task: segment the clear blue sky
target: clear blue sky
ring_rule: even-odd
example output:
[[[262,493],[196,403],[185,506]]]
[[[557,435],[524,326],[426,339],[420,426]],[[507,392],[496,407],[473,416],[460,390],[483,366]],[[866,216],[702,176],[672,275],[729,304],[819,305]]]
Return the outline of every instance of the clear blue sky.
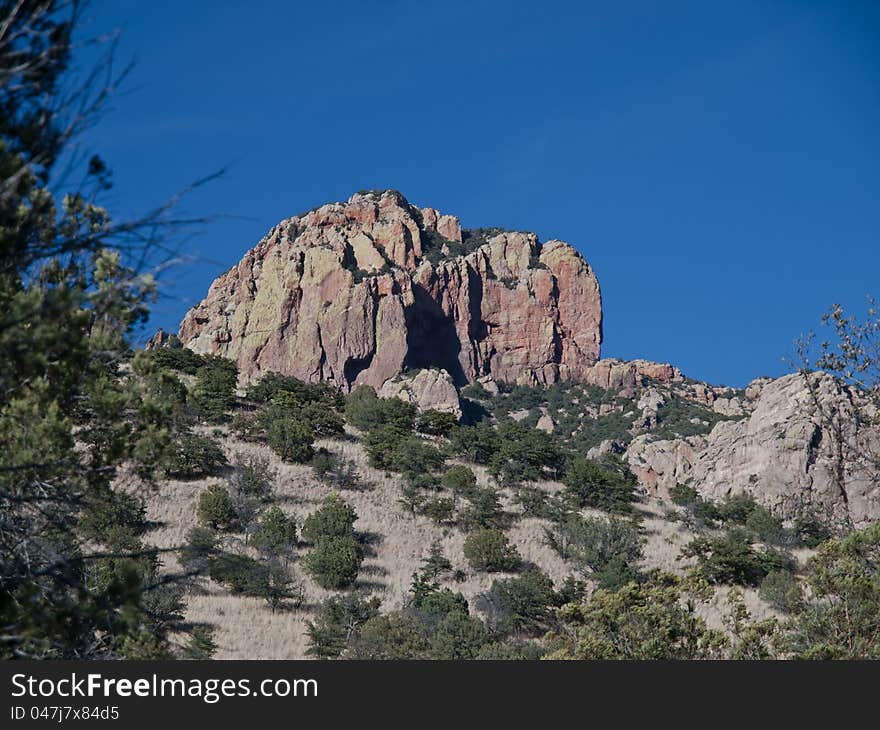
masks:
[[[183,313],[203,296],[214,276],[232,266],[277,220],[365,188],[398,188],[414,203],[458,214],[466,227],[500,225],[573,242],[598,273],[605,303],[605,356],[673,361],[692,377],[739,386],[762,374],[781,374],[795,336],[816,326],[822,312],[835,300],[860,309],[868,293],[880,294],[880,3],[856,2],[499,2],[489,1],[345,2],[94,0],[89,31],[123,30],[120,56],[137,60],[127,91],[88,142],[114,169],[116,185],[107,201],[117,214],[127,214],[161,201],[189,182],[228,164],[228,173],[187,200],[187,212],[231,216],[214,222],[186,244],[197,260],[164,276],[164,294],[149,325],[175,329]]]

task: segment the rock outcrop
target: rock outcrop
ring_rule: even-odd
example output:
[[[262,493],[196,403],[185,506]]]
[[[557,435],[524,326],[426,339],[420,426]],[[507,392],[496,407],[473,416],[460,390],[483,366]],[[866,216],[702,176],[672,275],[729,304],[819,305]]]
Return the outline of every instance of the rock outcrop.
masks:
[[[663,497],[676,482],[688,483],[704,496],[715,500],[736,493],[749,494],[784,517],[794,517],[805,508],[834,519],[860,526],[880,517],[880,481],[865,453],[876,453],[877,430],[865,425],[857,433],[858,421],[853,394],[828,375],[816,373],[809,387],[801,374],[793,374],[774,380],[763,379],[759,388],[750,389],[755,405],[746,419],[720,421],[706,437],[651,441],[649,436],[638,436],[628,448],[627,461],[648,492]],[[817,402],[825,414],[840,414],[848,432],[830,427],[817,408]]]
[[[311,381],[331,381],[346,390],[359,383],[377,387],[409,368],[443,368],[459,386],[490,374],[496,380],[546,385],[567,378],[584,379],[600,355],[602,328],[601,298],[597,278],[583,257],[571,245],[555,240],[541,244],[532,233],[500,232],[494,235],[463,232],[458,219],[429,208],[418,209],[395,191],[357,193],[346,202],[329,204],[281,222],[232,269],[214,281],[205,299],[186,314],[178,334],[184,345],[200,353],[220,354],[236,361],[245,379],[269,370]]]
[[[445,370],[423,369],[413,374],[402,374],[386,381],[379,390],[378,395],[383,398],[396,398],[416,404],[420,411],[433,410],[452,414],[459,420],[462,415],[461,405],[455,385],[450,375]]]

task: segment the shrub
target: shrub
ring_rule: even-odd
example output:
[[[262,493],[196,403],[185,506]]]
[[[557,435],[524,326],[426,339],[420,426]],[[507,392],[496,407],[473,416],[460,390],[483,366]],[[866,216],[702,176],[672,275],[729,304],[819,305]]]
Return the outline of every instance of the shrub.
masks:
[[[515,547],[511,545],[503,532],[495,529],[478,529],[467,536],[464,543],[464,556],[473,569],[480,572],[505,572],[514,570],[521,564],[521,558]]]
[[[536,633],[545,629],[552,615],[552,611],[559,603],[551,579],[539,571],[530,570],[517,577],[493,581],[486,603],[494,607],[494,618],[498,629],[503,632],[517,632]]]
[[[218,357],[206,356],[206,362],[196,371],[196,382],[193,390],[190,395],[190,402],[199,416],[210,422],[220,422],[226,420],[226,413],[234,406],[238,369],[234,362]]]
[[[428,556],[422,560],[422,566],[421,575],[431,581],[436,580],[441,574],[452,572],[453,567],[451,562],[444,556],[440,542],[435,540],[430,549]]]
[[[205,569],[208,565],[210,559],[216,554],[218,539],[215,531],[206,527],[197,526],[190,529],[186,536],[186,541],[180,552],[179,560],[184,569],[200,571]]]
[[[750,531],[761,541],[765,543],[778,545],[783,544],[788,541],[788,533],[783,527],[782,520],[774,515],[765,507],[756,505],[745,521],[745,527]]]
[[[553,437],[543,431],[528,427],[516,421],[502,423],[498,428],[498,446],[489,463],[492,474],[506,485],[526,480],[537,480],[543,478],[545,467],[555,476],[562,466],[564,461],[563,453],[559,445]]]
[[[442,486],[452,492],[455,497],[465,497],[470,498],[475,492],[477,481],[474,472],[468,467],[461,465],[452,465],[444,473],[442,479]]]
[[[612,512],[626,513],[632,511],[632,504],[636,498],[635,490],[637,481],[626,465],[619,464],[614,468],[603,466],[592,460],[577,458],[572,463],[563,479],[566,491],[580,508],[591,507]]]
[[[371,618],[377,615],[380,603],[377,597],[367,599],[356,595],[342,595],[329,597],[319,607],[314,621],[310,621],[306,624],[309,641],[308,655],[323,659],[338,658],[346,648],[349,640],[357,635],[361,626]]]
[[[441,618],[430,640],[429,657],[435,660],[471,660],[476,658],[483,647],[490,641],[488,633],[483,623],[478,619],[460,611],[449,611]]]
[[[229,479],[230,487],[234,493],[264,501],[271,499],[277,473],[270,465],[269,458],[258,455],[251,455],[237,454],[235,459],[234,470]]]
[[[210,527],[215,530],[226,530],[231,529],[235,522],[236,516],[232,499],[227,489],[219,484],[213,484],[200,494],[197,510],[197,517],[202,524]]]
[[[312,467],[317,478],[335,489],[343,491],[360,491],[370,487],[364,480],[353,462],[329,451],[321,447],[316,453],[311,462]]]
[[[314,383],[307,383],[292,376],[287,376],[276,373],[267,373],[258,381],[249,385],[246,391],[246,397],[250,400],[261,403],[268,403],[283,395],[291,396],[292,400],[300,404],[319,403],[333,409],[338,409],[344,406],[345,398],[339,391],[329,384],[324,382]]]
[[[175,478],[186,479],[199,478],[217,474],[228,462],[219,443],[213,438],[192,433],[181,433],[174,438],[165,454],[163,467],[167,475]]]
[[[310,461],[314,454],[313,445],[315,437],[314,431],[309,425],[300,421],[288,418],[275,418],[269,424],[266,430],[267,444],[279,457],[288,462],[303,463]]]
[[[369,431],[363,441],[371,467],[398,472],[416,474],[424,474],[432,472],[440,468],[445,460],[442,453],[434,446],[416,437],[402,431],[394,425],[388,425]]]
[[[486,465],[491,461],[500,447],[500,438],[498,432],[488,423],[482,422],[473,427],[459,426],[450,433],[450,449],[456,454],[474,463]]]
[[[125,492],[109,490],[99,498],[91,493],[84,501],[84,507],[80,517],[79,526],[83,537],[90,540],[99,541],[106,540],[112,530],[122,530],[133,537],[142,533],[145,528],[146,509],[142,498]]]
[[[636,526],[629,521],[618,517],[584,517],[577,514],[572,514],[545,531],[548,543],[563,559],[571,561],[584,574],[601,574],[616,560],[629,564],[635,563],[642,556],[642,539]]]
[[[693,556],[697,558],[699,571],[712,583],[724,583],[748,586],[757,586],[768,573],[775,571],[792,571],[795,565],[791,557],[777,550],[770,548],[758,551],[752,545],[752,538],[749,532],[742,528],[732,528],[719,537],[703,537],[693,540],[683,551],[684,556]]]
[[[447,436],[457,425],[457,419],[452,413],[442,412],[433,409],[429,409],[420,414],[416,423],[416,430],[422,433],[438,436]]]
[[[437,524],[441,524],[454,522],[454,503],[452,498],[444,497],[432,497],[423,503],[421,507],[422,514],[429,518]]]
[[[681,591],[681,580],[668,574],[658,574],[643,583],[629,583],[618,591],[595,590],[584,603],[566,605],[558,612],[563,629],[546,637],[551,650],[550,659],[601,660],[621,659],[634,660],[660,659],[665,660],[718,659],[728,642],[722,632],[708,628],[704,620],[696,614],[693,600]]]
[[[353,526],[358,517],[355,510],[337,495],[333,494],[327,497],[320,508],[308,516],[304,522],[302,530],[303,539],[312,543],[318,542],[321,538],[338,537],[347,537],[353,535]]]
[[[701,500],[701,496],[694,488],[684,484],[677,483],[669,489],[669,495],[672,502],[678,506],[687,507]]]
[[[469,498],[469,506],[461,512],[461,523],[467,529],[472,529],[476,527],[487,528],[498,528],[503,527],[507,520],[501,504],[497,490],[491,487],[476,488]]]
[[[815,548],[832,537],[832,531],[826,522],[810,511],[802,511],[795,519],[792,528],[792,532],[798,542],[809,548]]]
[[[594,574],[597,584],[597,588],[615,591],[632,582],[638,582],[641,578],[641,574],[625,557],[619,556],[613,556],[602,569]]]
[[[425,625],[416,617],[407,612],[399,611],[393,613],[376,615],[363,624],[358,635],[351,644],[348,654],[352,659],[385,660],[426,659],[429,646],[429,636]]]
[[[350,535],[340,537],[336,536],[319,538],[312,549],[303,560],[304,567],[318,585],[326,589],[339,589],[349,586],[356,580],[363,557],[362,549],[354,537]]]
[[[373,387],[361,385],[355,388],[346,399],[345,416],[348,423],[363,431],[367,431],[385,426],[392,426],[403,432],[411,432],[414,428],[417,410],[415,405],[396,398],[378,398]]]
[[[761,582],[759,592],[760,597],[770,605],[788,614],[795,611],[803,605],[803,593],[800,583],[792,573],[787,571],[770,571]]]
[[[291,555],[295,549],[297,542],[295,521],[293,517],[286,515],[278,506],[272,506],[261,517],[257,527],[250,539],[250,544],[258,550],[262,555],[272,558]]]
[[[157,348],[139,353],[140,357],[149,361],[150,365],[156,368],[165,368],[182,372],[193,375],[206,363],[206,358],[187,348],[179,347],[177,348]]]
[[[548,494],[542,489],[534,485],[527,484],[519,485],[514,491],[514,500],[520,507],[524,516],[529,517],[542,517],[546,516],[547,510]]]

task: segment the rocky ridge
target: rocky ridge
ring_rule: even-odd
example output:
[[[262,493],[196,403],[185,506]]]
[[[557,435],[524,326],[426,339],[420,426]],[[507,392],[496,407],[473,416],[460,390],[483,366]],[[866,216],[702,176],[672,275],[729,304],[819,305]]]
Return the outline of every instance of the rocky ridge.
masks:
[[[693,381],[669,363],[600,359],[602,312],[599,284],[590,266],[574,248],[560,240],[541,243],[533,233],[463,230],[457,217],[412,205],[397,191],[357,193],[344,203],[332,203],[280,222],[234,267],[214,281],[206,297],[183,318],[178,341],[196,351],[235,359],[246,381],[272,370],[311,382],[330,381],[346,391],[359,384],[371,385],[384,397],[400,397],[421,407],[462,415],[459,391],[499,405],[512,382],[540,390],[578,382],[582,390],[562,394],[568,400],[562,409],[526,403],[502,413],[559,436],[594,458],[614,452],[626,459],[646,493],[664,498],[676,483],[687,483],[711,499],[745,491],[787,518],[806,508],[858,525],[880,517],[880,488],[857,455],[835,446],[835,436],[817,415],[816,392],[825,407],[853,409],[853,395],[826,375],[809,387],[801,375],[757,379],[742,391]],[[180,346],[175,337],[161,333],[150,346]]]
[[[347,390],[360,383],[379,388],[388,380],[409,369],[432,367],[445,369],[459,386],[489,374],[499,380],[549,384],[562,379],[581,378],[600,355],[602,307],[597,278],[583,257],[570,245],[556,240],[541,244],[532,233],[504,232],[481,236],[462,231],[458,219],[429,208],[416,208],[396,191],[356,193],[347,202],[329,204],[277,224],[235,267],[214,281],[205,299],[186,314],[178,333],[183,344],[197,352],[219,354],[236,361],[245,379],[273,370],[309,381],[330,381]]]

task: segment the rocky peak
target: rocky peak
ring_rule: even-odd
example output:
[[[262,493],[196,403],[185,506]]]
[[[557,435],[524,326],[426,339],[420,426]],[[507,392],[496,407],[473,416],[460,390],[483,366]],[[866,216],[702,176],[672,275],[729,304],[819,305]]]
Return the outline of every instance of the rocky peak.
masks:
[[[569,244],[554,240],[541,244],[534,233],[463,230],[457,217],[412,205],[396,190],[358,192],[343,203],[330,203],[280,222],[232,269],[214,281],[205,299],[186,314],[180,328],[180,340],[193,350],[234,358],[247,379],[269,370],[294,375],[308,381],[328,380],[346,389],[361,383],[379,387],[406,369],[437,368],[446,370],[458,386],[489,374],[497,380],[547,384],[569,378],[583,378],[600,353],[602,311],[598,281],[584,258]]]

